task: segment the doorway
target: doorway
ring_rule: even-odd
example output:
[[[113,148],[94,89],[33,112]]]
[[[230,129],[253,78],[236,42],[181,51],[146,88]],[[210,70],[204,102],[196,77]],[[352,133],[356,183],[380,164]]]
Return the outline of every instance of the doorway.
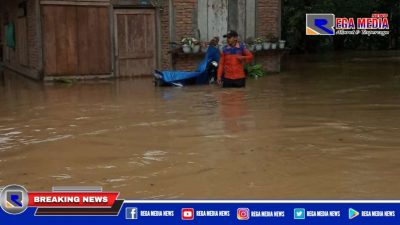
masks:
[[[130,77],[151,75],[156,67],[156,60],[157,56],[156,47],[156,32],[155,11],[152,9],[116,9],[114,12],[114,31],[115,49],[116,71],[116,75],[121,77],[126,76]]]

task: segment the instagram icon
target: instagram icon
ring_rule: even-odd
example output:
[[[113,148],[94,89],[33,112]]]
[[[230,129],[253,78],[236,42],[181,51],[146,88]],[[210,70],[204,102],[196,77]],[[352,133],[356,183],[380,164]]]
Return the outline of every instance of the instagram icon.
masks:
[[[248,220],[250,216],[250,212],[249,208],[238,208],[237,211],[237,219],[240,220]]]

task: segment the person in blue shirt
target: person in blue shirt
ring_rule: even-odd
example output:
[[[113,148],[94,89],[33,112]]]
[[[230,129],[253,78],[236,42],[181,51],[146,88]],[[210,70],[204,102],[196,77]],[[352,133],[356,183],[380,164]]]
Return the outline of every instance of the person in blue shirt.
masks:
[[[209,43],[209,44],[207,52],[208,56],[211,61],[214,61],[219,62],[220,58],[219,42],[219,37],[214,37]]]

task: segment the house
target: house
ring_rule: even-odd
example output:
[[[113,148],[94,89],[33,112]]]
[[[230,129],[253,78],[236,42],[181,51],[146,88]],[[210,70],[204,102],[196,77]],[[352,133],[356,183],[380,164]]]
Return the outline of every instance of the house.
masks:
[[[49,80],[59,77],[71,76],[81,78],[139,76],[150,75],[155,68],[188,70],[194,69],[202,56],[198,55],[171,54],[171,41],[178,41],[185,36],[198,36],[202,41],[206,41],[215,36],[221,36],[229,29],[236,29],[243,40],[249,37],[265,36],[271,34],[280,37],[280,11],[281,0],[2,0],[0,4],[0,45],[2,49],[1,60],[4,66],[34,79],[43,80]],[[279,71],[280,59],[280,54],[274,51],[256,55],[256,61],[263,64],[269,71]],[[14,47],[10,42],[10,37],[14,37]]]

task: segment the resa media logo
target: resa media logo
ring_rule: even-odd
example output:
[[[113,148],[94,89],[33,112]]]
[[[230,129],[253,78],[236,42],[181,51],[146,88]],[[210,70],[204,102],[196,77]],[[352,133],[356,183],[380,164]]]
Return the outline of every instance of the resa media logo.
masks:
[[[334,35],[335,33],[335,15],[333,14],[306,14],[306,35]]]

